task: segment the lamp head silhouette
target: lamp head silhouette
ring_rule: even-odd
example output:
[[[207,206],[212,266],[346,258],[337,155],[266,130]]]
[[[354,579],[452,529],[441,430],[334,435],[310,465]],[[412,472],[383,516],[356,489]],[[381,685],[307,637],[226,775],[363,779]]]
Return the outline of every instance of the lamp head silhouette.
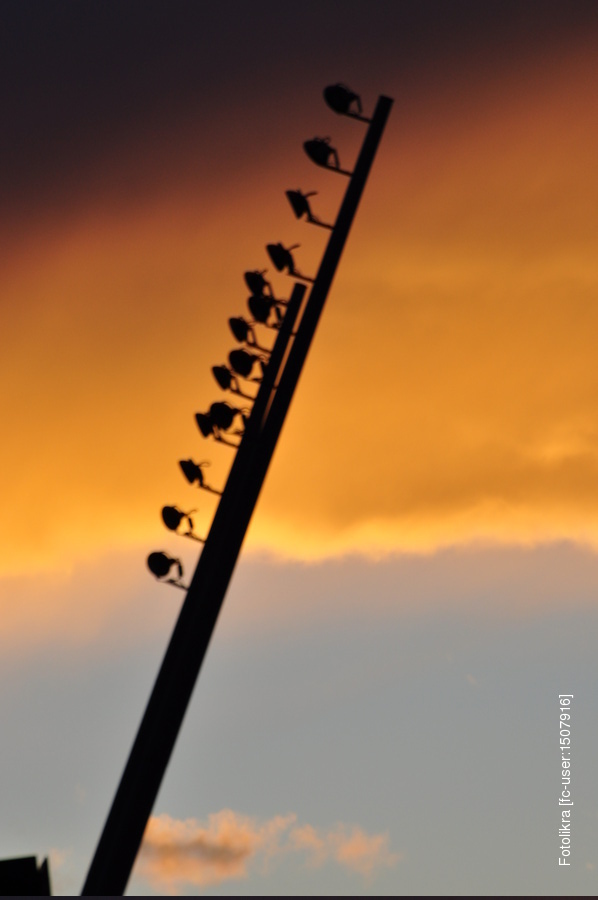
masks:
[[[296,244],[286,248],[279,242],[275,244],[269,244],[265,247],[273,263],[278,271],[282,271],[287,268],[289,276],[313,283],[313,279],[302,274],[296,269],[291,251],[301,246]]]
[[[229,355],[229,362],[234,372],[245,378],[249,377],[253,367],[256,362],[262,363],[262,373],[263,371],[263,361],[260,357],[245,350],[239,349],[231,351]]]
[[[232,333],[236,340],[242,343],[255,344],[256,342],[255,335],[251,326],[243,317],[233,317],[228,319],[228,323]],[[264,298],[270,304],[273,301],[269,301]]]
[[[203,461],[197,464],[191,459],[179,461],[179,465],[187,481],[191,484],[197,484],[198,487],[214,494],[221,495],[221,492],[207,485],[201,468],[211,465],[208,461]]]
[[[329,168],[339,168],[340,164],[337,151],[330,145],[330,137],[324,138],[315,138],[304,142],[304,149],[310,159],[318,165]]]
[[[230,370],[226,365],[212,366],[212,372],[218,384],[223,390],[227,390],[248,400],[254,401],[255,397],[242,390],[237,377],[235,373],[240,374],[234,365]],[[238,351],[244,353],[247,351]]]
[[[309,201],[309,197],[317,195],[316,191],[305,193],[299,190],[289,190],[285,192],[286,196],[289,201],[294,214],[300,220],[304,215],[309,223],[332,230],[334,226],[327,223],[323,222],[314,215],[311,209]]]
[[[212,423],[222,430],[228,430],[232,425],[236,414],[241,413],[241,411],[225,402],[220,401],[212,404],[210,408],[209,415]]]
[[[212,366],[212,372],[219,386],[224,390],[230,390],[235,387],[232,373],[226,366],[222,365]]]
[[[349,115],[355,117],[361,117],[362,109],[360,96],[345,85],[340,83],[325,87],[323,92],[325,101],[329,107],[339,114]],[[356,108],[351,109],[352,105]]]
[[[195,416],[196,422],[203,436],[208,438],[211,434],[218,441],[229,444],[235,448],[239,445],[226,441],[220,434],[221,431],[227,431],[232,425],[236,415],[240,415],[245,425],[248,414],[247,410],[231,407],[228,403],[220,401],[212,404],[207,413],[197,413]],[[232,432],[236,435],[241,435],[243,430]]]
[[[196,413],[195,416],[196,422],[203,436],[207,437],[213,433],[213,424],[210,415],[206,413]]]
[[[199,463],[196,463],[191,459],[179,461],[179,465],[185,477],[190,484],[198,483],[200,487],[204,487],[204,478],[202,468],[208,466],[209,462],[204,461]]]
[[[157,579],[162,580],[169,574],[174,565],[178,573],[172,578],[168,578],[166,582],[181,588],[186,589],[180,580],[183,576],[183,568],[180,560],[171,557],[163,551],[151,552],[147,559],[148,568]]]
[[[267,324],[271,312],[274,307],[278,312],[278,308],[273,300],[262,295],[252,295],[248,300],[248,308],[255,322],[262,324]]]
[[[162,510],[162,519],[166,527],[170,530],[176,532],[180,535],[199,541],[203,543],[203,540],[193,533],[193,521],[190,515],[198,510],[192,510],[189,512],[184,512],[175,506],[165,506]],[[179,527],[184,520],[187,525],[187,531],[178,531]]]
[[[231,331],[236,340],[264,353],[270,353],[271,350],[259,344],[251,323],[246,321],[243,317],[233,317],[228,320]],[[254,316],[255,322],[265,323],[266,322],[273,304],[282,303],[282,301],[276,301],[273,297],[262,295],[254,295],[249,299],[255,298],[257,304],[258,316]]]
[[[265,279],[264,275],[267,270],[258,271],[258,270],[244,272],[244,279],[250,291],[254,294],[264,294],[267,288],[269,294],[272,295],[272,289],[270,283]]]
[[[287,268],[290,275],[295,275],[295,268],[293,258],[290,251],[299,247],[299,244],[286,248],[280,242],[275,244],[268,244],[266,248],[271,260],[278,271],[282,271]]]
[[[186,513],[182,511],[175,506],[166,506],[162,508],[162,518],[165,525],[169,530],[176,531],[184,518],[189,519],[190,513]],[[191,512],[196,512],[196,510],[192,510]]]
[[[299,190],[289,190],[285,192],[296,218],[300,219],[305,215],[309,221],[313,221],[313,215],[312,215],[308,198],[317,194],[317,192],[313,191],[308,193],[304,193]]]

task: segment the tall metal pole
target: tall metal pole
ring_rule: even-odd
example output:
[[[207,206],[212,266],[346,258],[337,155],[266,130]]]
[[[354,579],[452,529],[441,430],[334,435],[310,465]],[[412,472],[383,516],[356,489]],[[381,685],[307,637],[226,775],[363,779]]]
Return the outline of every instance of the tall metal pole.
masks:
[[[305,291],[305,285],[295,284],[288,308],[208,536],[188,591],[82,890],[82,896],[121,895],[125,889],[218,617],[219,612],[307,353],[352,222],[392,104],[390,98],[380,97],[355,168],[290,351],[286,354]]]

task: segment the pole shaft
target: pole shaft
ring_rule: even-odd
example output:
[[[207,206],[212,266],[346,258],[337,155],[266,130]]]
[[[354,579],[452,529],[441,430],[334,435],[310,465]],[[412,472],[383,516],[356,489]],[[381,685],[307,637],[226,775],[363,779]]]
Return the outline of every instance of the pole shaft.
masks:
[[[339,262],[385,126],[393,103],[392,99],[381,96],[378,101],[333,230],[331,234],[307,303],[276,393],[273,397],[265,429],[264,442],[270,447],[267,461],[262,453],[262,460],[267,466],[272,455],[316,329],[335,273]]]
[[[239,448],[166,652],[82,890],[82,896],[121,896],[124,892],[156,797],[173,749],[230,580],[242,541],[232,542],[239,494],[249,477],[250,463],[256,450],[262,418],[280,368],[305,291],[305,285],[296,284]]]
[[[124,892],[210,640],[259,494],[343,249],[392,104],[390,98],[380,97],[296,334],[285,361],[292,332],[306,288],[296,283],[275,345],[205,544],[163,661],[82,890],[82,896],[119,896]]]

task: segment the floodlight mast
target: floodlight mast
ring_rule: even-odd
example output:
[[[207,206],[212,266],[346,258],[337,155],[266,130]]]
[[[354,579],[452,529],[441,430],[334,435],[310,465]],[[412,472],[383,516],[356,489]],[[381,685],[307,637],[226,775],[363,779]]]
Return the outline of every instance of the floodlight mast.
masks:
[[[315,331],[393,102],[382,95],[378,101],[315,280],[292,342],[292,334],[307,289],[305,284],[295,283],[282,324],[204,547],[180,613],[82,890],[83,896],[121,896],[124,892],[221,608],[222,603],[296,386]]]

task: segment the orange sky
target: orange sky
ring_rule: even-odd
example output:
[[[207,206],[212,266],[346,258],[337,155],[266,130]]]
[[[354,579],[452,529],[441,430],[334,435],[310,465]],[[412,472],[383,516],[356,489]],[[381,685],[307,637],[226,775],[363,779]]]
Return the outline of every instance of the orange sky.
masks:
[[[252,526],[251,545],[306,559],[357,550],[376,552],[423,549],[482,539],[512,542],[565,538],[595,542],[598,537],[596,431],[598,386],[594,336],[597,332],[596,173],[595,57],[578,49],[553,60],[550,69],[528,64],[477,83],[454,83],[444,95],[397,102]],[[131,544],[168,545],[158,516],[162,503],[199,508],[198,531],[207,530],[215,500],[186,486],[175,465],[178,458],[211,459],[214,484],[223,483],[231,453],[199,437],[192,416],[219,396],[209,370],[232,349],[225,319],[246,312],[242,270],[268,264],[262,247],[269,241],[302,242],[295,259],[303,271],[315,270],[327,233],[293,221],[282,194],[286,187],[319,188],[318,212],[331,217],[338,205],[343,180],[314,170],[298,149],[307,132],[333,134],[344,162],[357,150],[361,128],[321,110],[296,113],[283,138],[266,140],[264,154],[225,174],[224,165],[194,170],[196,130],[187,125],[156,150],[141,139],[100,160],[78,202],[31,215],[27,229],[13,234],[14,253],[1,266],[4,315],[2,492],[8,514],[2,522],[0,573],[57,568]],[[139,165],[148,167],[148,183],[136,198],[118,188]],[[282,276],[277,279],[279,293],[289,290]]]

